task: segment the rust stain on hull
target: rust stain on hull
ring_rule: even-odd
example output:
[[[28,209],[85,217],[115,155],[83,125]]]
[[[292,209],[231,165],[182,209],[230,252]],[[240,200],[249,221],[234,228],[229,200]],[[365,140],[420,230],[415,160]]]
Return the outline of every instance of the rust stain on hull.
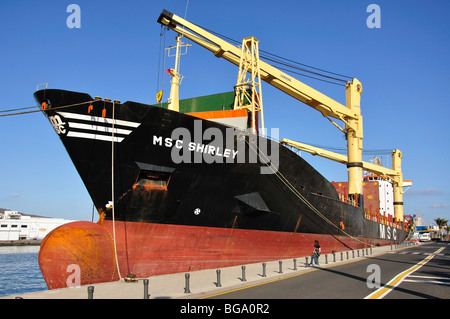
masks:
[[[118,280],[117,272],[115,267],[114,252],[112,238],[105,228],[100,225],[89,222],[73,222],[61,226],[55,229],[46,236],[41,244],[38,260],[44,278],[49,289],[67,287],[70,282],[73,271],[73,265],[79,266],[80,271],[81,285],[101,282]]]

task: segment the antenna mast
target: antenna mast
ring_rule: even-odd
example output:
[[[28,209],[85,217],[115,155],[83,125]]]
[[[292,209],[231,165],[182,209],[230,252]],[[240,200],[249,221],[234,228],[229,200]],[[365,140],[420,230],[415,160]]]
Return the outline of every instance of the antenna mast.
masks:
[[[168,56],[171,57],[174,55],[170,55],[170,50],[174,48],[176,49],[175,58],[175,65],[174,69],[168,69],[166,72],[172,76],[171,85],[170,95],[168,99],[168,109],[179,112],[179,87],[184,76],[179,73],[180,63],[180,59],[181,55],[187,54],[187,47],[192,46],[188,44],[183,44],[180,39],[183,36],[177,36],[176,41],[177,45],[174,47],[165,48],[168,50]],[[186,47],[186,52],[181,53],[181,48]]]

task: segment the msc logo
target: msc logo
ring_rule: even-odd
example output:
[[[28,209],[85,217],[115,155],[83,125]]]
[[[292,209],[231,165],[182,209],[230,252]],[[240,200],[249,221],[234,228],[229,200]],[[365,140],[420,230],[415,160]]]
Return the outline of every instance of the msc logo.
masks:
[[[67,133],[66,132],[66,129],[64,125],[66,125],[66,123],[62,121],[62,120],[59,115],[55,115],[53,116],[49,116],[49,120],[52,126],[58,135]]]
[[[391,239],[396,240],[397,238],[397,230],[396,228],[392,228],[388,226],[380,224],[379,227],[379,237],[382,239]]]

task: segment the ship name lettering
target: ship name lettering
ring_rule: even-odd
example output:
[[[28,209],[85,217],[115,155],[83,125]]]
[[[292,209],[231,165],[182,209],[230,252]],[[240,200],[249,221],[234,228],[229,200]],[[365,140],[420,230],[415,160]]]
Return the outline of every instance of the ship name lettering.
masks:
[[[383,225],[384,224],[379,224],[379,237],[382,239],[386,239],[384,238],[391,239],[392,236],[392,239],[396,240],[397,238],[397,230],[394,228],[391,229],[391,227]]]
[[[195,152],[207,154],[214,156],[217,156],[227,158],[236,158],[239,151],[236,151],[231,149],[200,143],[190,142],[186,144],[187,148],[190,152]],[[164,138],[160,136],[153,135],[153,145],[166,146],[164,147],[170,148],[174,147],[178,149],[182,149],[184,141],[182,140],[175,140],[169,137]]]
[[[386,232],[385,225],[381,224],[379,224],[379,228],[380,238],[383,239],[386,237]]]
[[[153,145],[156,145],[157,142],[160,146],[162,142],[162,138],[161,136],[157,137],[159,136],[153,136]]]
[[[214,163],[260,163],[260,174],[273,174],[278,172],[279,162],[279,144],[271,141],[270,139],[263,137],[270,135],[272,139],[277,140],[279,135],[279,129],[275,128],[271,128],[271,134],[268,134],[266,129],[261,129],[262,136],[255,134],[248,129],[245,131],[230,127],[226,127],[224,136],[224,130],[217,127],[210,127],[203,129],[202,120],[194,120],[194,125],[193,130],[183,127],[176,127],[172,132],[170,136],[153,135],[152,140],[153,146],[167,147],[171,149],[171,159],[174,164],[187,163],[205,163],[209,164]]]
[[[182,142],[184,141],[180,140],[176,140],[175,147],[179,149],[183,148],[182,147]]]

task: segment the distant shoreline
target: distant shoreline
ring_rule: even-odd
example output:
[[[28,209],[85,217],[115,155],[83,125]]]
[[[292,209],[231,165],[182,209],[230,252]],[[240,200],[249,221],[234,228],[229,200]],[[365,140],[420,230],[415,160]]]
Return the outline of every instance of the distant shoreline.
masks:
[[[33,245],[35,246],[40,244],[42,240],[8,240],[4,241],[0,241],[0,246],[28,246]]]

